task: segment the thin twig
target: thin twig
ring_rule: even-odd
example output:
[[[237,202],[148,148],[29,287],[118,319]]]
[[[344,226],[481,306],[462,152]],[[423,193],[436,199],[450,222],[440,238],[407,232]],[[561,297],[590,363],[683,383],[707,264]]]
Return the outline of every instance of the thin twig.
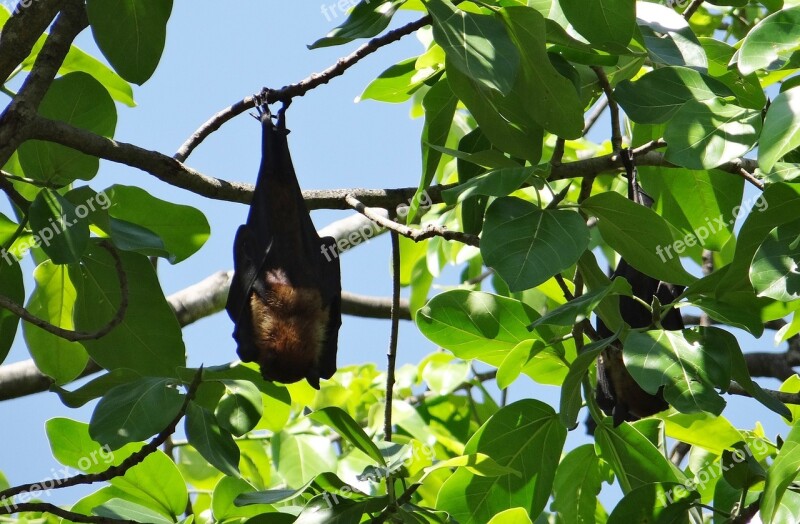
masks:
[[[759,180],[752,174],[745,169],[741,168],[738,173],[747,181],[753,185],[757,188],[762,191],[764,190],[764,184]]]
[[[704,0],[692,0],[691,4],[687,8],[683,13],[684,19],[688,21],[699,8],[703,4]]]
[[[400,277],[400,258],[399,237],[396,232],[391,232],[392,248],[392,261],[393,283],[391,331],[389,347],[387,353],[387,370],[384,428],[384,438],[387,442],[391,442],[392,432],[392,412],[393,390],[395,379],[395,371],[398,340],[399,322],[400,290],[401,286]]]
[[[139,464],[158,449],[176,429],[177,425],[185,414],[190,402],[194,397],[198,388],[202,381],[203,369],[201,365],[192,382],[189,386],[181,408],[169,425],[138,451],[132,454],[118,465],[110,467],[103,472],[88,474],[80,474],[61,480],[54,485],[51,489],[61,489],[78,485],[88,485],[93,483],[106,481],[123,475],[130,469]],[[12,487],[0,492],[0,514],[11,514],[17,512],[3,506],[3,500],[22,493],[40,489],[44,481],[40,481]],[[55,483],[51,481],[46,481],[48,486]]]
[[[619,112],[619,108],[613,96],[613,90],[605,73],[601,66],[592,66],[592,70],[595,72],[601,87],[605,94],[610,111],[612,136],[611,140],[613,151],[618,154],[622,146],[622,138]]]
[[[67,521],[91,524],[139,524],[137,521],[85,515],[64,509],[53,504],[41,502],[19,503],[13,506],[15,511],[12,513],[33,512],[49,513]],[[0,505],[0,514],[10,514],[3,511],[5,508]]]
[[[585,122],[584,128],[582,132],[582,136],[584,136],[590,132],[590,131],[599,119],[608,106],[608,99],[603,97],[594,107],[594,108],[587,118]]]
[[[364,44],[351,54],[341,58],[333,65],[320,73],[315,73],[297,83],[286,86],[276,90],[265,88],[258,94],[246,97],[216,114],[193,133],[174,155],[174,159],[183,162],[202,141],[228,121],[254,107],[257,102],[270,103],[289,100],[304,95],[309,91],[321,85],[326,84],[332,79],[341,75],[348,69],[367,56],[385,46],[395,42],[430,23],[430,16],[426,16],[418,20],[374,38]]]
[[[478,236],[462,232],[452,231],[440,226],[436,226],[431,224],[422,229],[414,229],[389,219],[375,212],[366,206],[353,195],[347,195],[344,200],[354,209],[379,225],[393,232],[397,233],[417,242],[437,236],[444,238],[446,240],[452,240],[476,247],[479,247],[479,238]]]
[[[113,258],[120,288],[120,304],[113,318],[104,326],[97,331],[89,332],[69,330],[54,325],[36,316],[7,297],[0,295],[0,307],[7,309],[29,323],[65,340],[72,341],[95,340],[105,336],[121,323],[127,310],[129,293],[127,276],[122,265],[121,259],[115,248],[105,240],[99,244],[106,249]]]
[[[768,395],[785,404],[800,404],[800,393],[791,393],[772,390],[762,388]],[[728,394],[743,396],[752,398],[752,395],[746,391],[738,384],[732,381],[727,390]]]

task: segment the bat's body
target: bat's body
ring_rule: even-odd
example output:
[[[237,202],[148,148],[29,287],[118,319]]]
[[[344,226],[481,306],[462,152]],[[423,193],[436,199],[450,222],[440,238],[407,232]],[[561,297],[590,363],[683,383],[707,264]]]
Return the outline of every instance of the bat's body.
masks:
[[[597,402],[606,414],[613,416],[615,426],[625,421],[632,421],[655,414],[669,407],[660,389],[656,395],[649,394],[638,385],[625,367],[622,357],[621,346],[617,345],[603,351],[597,365]],[[663,282],[646,275],[621,259],[611,278],[622,276],[631,284],[633,295],[650,305],[654,296],[664,305],[672,302],[684,291],[681,287]],[[619,300],[621,318],[633,328],[647,328],[653,324],[652,314],[641,304],[629,297],[621,296]],[[629,198],[640,205],[651,207],[653,202],[651,198],[643,192],[636,179],[636,171],[631,159],[626,163],[626,157],[622,157],[629,174]],[[676,309],[671,309],[661,321],[662,328],[669,330],[683,329],[684,325],[680,312]],[[597,334],[604,338],[614,335],[598,317],[597,322]]]
[[[341,290],[339,262],[333,237],[318,237],[304,202],[289,152],[283,112],[275,125],[268,112],[262,112],[260,118],[262,125],[262,160],[246,225],[239,226],[234,242],[234,274],[226,308],[236,325],[233,334],[238,343],[237,353],[244,362],[258,361],[264,379],[291,384],[305,378],[318,390],[320,378],[330,378],[336,370],[338,331],[341,324]]]

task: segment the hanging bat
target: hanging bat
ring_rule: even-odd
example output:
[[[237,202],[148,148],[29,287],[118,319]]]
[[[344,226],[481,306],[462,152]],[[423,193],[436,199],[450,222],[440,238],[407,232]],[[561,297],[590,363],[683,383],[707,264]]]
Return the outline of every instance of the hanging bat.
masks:
[[[238,344],[237,353],[243,362],[259,362],[262,376],[267,380],[291,384],[305,378],[312,387],[319,389],[320,378],[329,379],[336,370],[338,334],[341,323],[341,292],[339,260],[334,238],[330,237],[320,238],[315,229],[301,193],[289,152],[285,122],[285,106],[279,111],[276,124],[268,108],[260,107],[258,117],[262,126],[262,159],[247,221],[238,228],[234,241],[234,273],[226,306],[226,310],[235,324],[233,335]]]
[[[669,407],[662,394],[663,387],[654,395],[648,393],[639,386],[625,367],[622,357],[622,346],[610,347],[603,351],[597,365],[597,385],[596,396],[599,405],[607,415],[613,416],[615,427],[625,421],[632,421],[655,414]],[[647,304],[651,304],[654,296],[658,298],[661,304],[672,303],[682,292],[684,288],[657,280],[641,272],[621,259],[611,278],[622,276],[631,284],[633,295],[639,298]],[[641,304],[629,297],[621,296],[619,300],[620,313],[623,320],[633,328],[647,328],[653,324],[652,313]],[[629,150],[622,150],[621,156],[627,172],[629,182],[628,191],[628,198],[641,205],[651,208],[653,201],[638,184],[636,169]],[[679,330],[684,328],[682,317],[678,309],[671,309],[661,321],[662,328],[669,330]],[[614,335],[598,317],[597,322],[597,333],[602,339]]]

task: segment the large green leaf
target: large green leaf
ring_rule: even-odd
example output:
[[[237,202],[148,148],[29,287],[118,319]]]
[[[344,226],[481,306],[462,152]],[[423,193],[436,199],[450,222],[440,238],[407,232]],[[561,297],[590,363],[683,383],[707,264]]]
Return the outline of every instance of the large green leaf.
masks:
[[[520,64],[519,51],[512,41],[502,23],[493,16],[465,12],[457,8],[448,0],[430,0],[425,4],[433,20],[433,33],[435,41],[444,49],[447,57],[448,70],[455,68],[480,85],[506,96],[511,90],[517,77]]]
[[[778,507],[788,488],[800,471],[800,424],[795,424],[787,436],[778,454],[767,471],[766,481],[760,507],[760,514],[765,522],[773,522],[773,518],[778,511]]]
[[[418,56],[401,61],[387,69],[368,85],[359,97],[357,97],[357,101],[368,100],[374,100],[392,103],[400,103],[409,100],[413,94],[423,86],[438,69],[430,68],[421,71],[416,68]]]
[[[586,523],[595,522],[595,516],[598,510],[602,511],[598,497],[604,481],[610,483],[613,478],[612,473],[608,465],[600,460],[591,444],[585,444],[574,449],[562,458],[557,470],[553,486],[553,500],[552,509],[558,512],[565,522]]]
[[[106,446],[102,446],[90,437],[88,424],[65,418],[58,417],[50,419],[45,423],[45,429],[53,456],[63,465],[78,469],[83,473],[100,473],[123,462],[129,455],[140,449],[142,445],[138,443],[128,445],[113,452]]]
[[[35,238],[39,239],[37,243],[56,264],[69,264],[78,262],[87,247],[90,235],[89,224],[81,210],[55,191],[45,188],[37,196],[30,206],[29,217],[31,227],[35,232]]]
[[[758,139],[762,123],[761,111],[743,108],[732,104],[726,104],[719,98],[701,101],[689,100],[677,111],[667,125],[664,136],[667,143],[666,159],[675,164],[691,169],[711,169],[731,160],[741,157],[753,147]]]
[[[516,167],[493,170],[470,179],[464,183],[452,188],[442,191],[442,196],[445,202],[451,205],[462,202],[471,197],[480,195],[497,197],[506,196],[520,188],[525,182],[538,174],[545,175],[546,170],[538,165],[534,167]]]
[[[546,50],[544,18],[533,8],[518,6],[510,6],[501,10],[502,18],[514,43],[519,50],[522,60],[520,74],[514,86],[514,93],[525,93],[518,97],[518,105],[533,120],[546,130],[563,138],[581,138],[584,124],[583,119],[583,104],[574,85],[555,69]]]
[[[800,185],[781,183],[776,183],[767,187],[757,200],[751,203],[749,213],[739,233],[733,258],[726,273],[715,287],[719,296],[745,289],[752,291],[748,276],[751,264],[758,248],[771,231],[777,226],[797,220],[797,210],[800,205]]]
[[[744,74],[748,74],[760,69],[764,69],[780,59],[788,59],[789,55],[800,47],[800,6],[794,6],[769,15],[758,23],[753,29],[748,32],[741,45],[738,58],[738,68]]]
[[[114,387],[102,398],[93,412],[90,424],[90,434],[93,439],[102,444],[107,445],[112,449],[117,449],[128,443],[141,441],[165,429],[180,411],[184,397],[174,386],[173,381],[160,378],[146,377],[134,382]]]
[[[94,378],[73,391],[66,390],[57,386],[51,386],[51,390],[58,394],[61,401],[67,406],[73,408],[81,407],[90,401],[103,396],[111,389],[117,386],[135,381],[142,377],[140,374],[132,370],[123,368],[118,368]]]
[[[725,406],[725,402],[714,387],[727,388],[730,382],[731,370],[728,358],[729,348],[716,335],[719,330],[697,328],[697,330],[672,331],[658,330],[643,332],[631,332],[624,341],[623,358],[627,369],[639,385],[648,393],[655,394],[662,387],[665,400],[678,410],[685,413],[704,411],[719,415]]]
[[[241,436],[254,428],[263,414],[263,404],[260,392],[252,382],[241,380],[226,380],[221,382],[225,385],[225,392],[215,409],[215,416],[219,424],[226,430],[235,436]]]
[[[368,38],[377,35],[387,27],[396,11],[407,0],[380,0],[376,2],[368,0],[362,0],[352,9],[346,21],[332,30],[324,37],[309,45],[309,49],[313,49],[344,44],[359,38]],[[329,10],[331,6],[323,5],[324,13],[330,21]],[[335,16],[336,11],[332,11]]]
[[[640,430],[641,421],[637,424],[623,423],[615,428],[610,417],[601,421],[595,431],[595,439],[599,457],[610,465],[619,481],[623,493],[628,493],[641,486],[658,482],[675,482],[683,480],[683,475],[666,459],[664,455]]]
[[[607,524],[654,523],[654,524],[685,523],[691,522],[690,515],[695,502],[701,496],[695,490],[689,490],[681,484],[666,482],[659,482],[641,486],[626,494],[608,517]]]
[[[753,260],[750,270],[750,280],[758,296],[765,296],[779,301],[788,302],[800,298],[800,270],[798,270],[798,261],[800,261],[800,220],[796,220],[779,226],[772,230],[758,249]]]
[[[676,284],[686,285],[695,280],[682,266],[679,259],[670,252],[673,242],[672,235],[666,222],[652,210],[637,204],[614,192],[605,192],[589,198],[581,206],[586,212],[598,218],[598,227],[603,238],[609,245],[638,270],[654,278]],[[641,231],[647,231],[647,235],[642,235]]]
[[[128,306],[123,320],[108,334],[97,340],[87,340],[82,342],[92,359],[105,369],[129,368],[149,376],[176,376],[178,366],[185,365],[185,349],[179,324],[162,291],[153,267],[146,257],[134,253],[118,252],[129,284],[127,296]],[[114,260],[106,250],[97,246],[91,246],[80,265],[69,265],[69,275],[77,291],[75,307],[75,328],[82,331],[94,332],[106,326],[117,313],[122,299],[120,286]]]
[[[159,450],[150,454],[141,462],[126,472],[124,476],[114,478],[109,481],[114,489],[115,496],[134,502],[168,517],[175,522],[178,518],[185,511],[188,500],[188,493],[186,484],[174,462],[163,451]]]
[[[703,37],[699,39],[708,58],[708,71],[709,75],[724,83],[735,95],[740,106],[755,109],[764,109],[767,100],[756,73],[743,75],[735,68],[728,67],[737,51],[733,46],[712,37]]]
[[[128,81],[141,85],[151,77],[159,63],[166,39],[166,26],[172,10],[172,0],[122,0],[112,3],[102,0],[88,0],[86,7],[94,39],[103,54],[119,74]]]
[[[332,442],[327,438],[322,436],[306,434],[291,434],[285,431],[281,431],[273,436],[271,440],[272,457],[278,471],[289,487],[299,487],[323,472],[336,470],[337,466],[336,456]]]
[[[194,402],[190,402],[187,411],[185,421],[185,430],[189,442],[209,463],[222,472],[229,476],[240,477],[238,466],[240,457],[240,451],[230,433],[219,426],[213,414],[205,408],[198,405]]]
[[[129,222],[145,228],[159,236],[163,242],[164,249],[169,253],[169,261],[174,264],[186,259],[202,247],[210,235],[210,227],[203,213],[195,208],[166,201],[154,197],[142,189],[134,186],[114,185],[103,191],[109,203],[106,209],[111,217]]]
[[[732,92],[721,82],[691,69],[683,67],[663,67],[645,74],[634,82],[625,80],[619,83],[615,90],[615,98],[631,120],[638,123],[664,123],[671,119],[685,103],[691,100],[701,101],[721,96],[733,96]]]
[[[688,247],[701,246],[705,249],[719,251],[732,236],[735,217],[733,212],[742,201],[744,182],[743,178],[732,179],[730,174],[716,170],[694,170],[657,167],[643,167],[639,169],[641,181],[645,189],[656,202],[654,210],[672,225],[684,233],[683,241]]]
[[[332,428],[355,447],[361,450],[380,465],[386,465],[383,456],[377,446],[367,435],[361,427],[342,409],[334,406],[330,406],[316,411],[310,414],[308,417],[315,421],[326,425]]]
[[[76,296],[76,291],[69,277],[67,268],[47,260],[37,267],[34,273],[36,287],[30,297],[27,308],[30,313],[58,327],[69,330],[74,329],[73,314]],[[53,378],[56,384],[64,384],[70,382],[79,376],[88,362],[88,354],[81,344],[66,340],[26,322],[23,325],[23,332],[30,352],[38,369],[43,373]]]
[[[800,88],[793,88],[778,94],[769,106],[759,141],[758,161],[760,169],[765,172],[770,172],[778,161],[789,152],[800,146]]]
[[[11,253],[3,251],[1,256],[0,265],[0,289],[3,295],[18,304],[22,304],[25,298],[24,284],[22,272],[18,262]],[[8,354],[15,338],[19,321],[19,317],[15,315],[5,308],[0,308],[0,364],[4,361]]]
[[[535,287],[574,264],[589,245],[589,231],[580,215],[574,211],[541,209],[532,203],[511,196],[495,200],[487,211],[481,245],[481,252],[486,264],[496,270],[508,285],[511,291],[520,291]]]
[[[695,33],[685,19],[670,6],[646,2],[636,2],[636,16],[639,23],[643,38],[643,42],[652,61],[656,64],[675,66],[684,66],[705,72],[708,62],[704,51]]]
[[[51,84],[39,107],[39,114],[47,118],[64,122],[106,137],[112,137],[115,130],[117,117],[114,102],[105,87],[89,74],[81,72],[74,72],[57,79]],[[58,144],[34,140],[23,143],[18,150],[19,160],[26,177],[61,185],[70,183],[77,179],[89,180],[97,173],[99,166],[99,159],[79,152]]]
[[[438,495],[436,508],[446,511],[463,524],[473,524],[487,522],[496,512],[517,507],[525,508],[529,514],[538,515],[544,508],[550,495],[555,473],[566,437],[566,430],[551,407],[537,400],[529,399],[513,403],[493,415],[469,441],[465,448],[465,454],[482,453],[491,456],[499,465],[515,469],[520,475],[510,474],[494,477],[479,476],[461,467],[443,483]]]
[[[137,522],[147,522],[151,524],[173,524],[173,520],[143,505],[132,502],[124,499],[112,498],[112,499],[92,509],[92,513],[101,517]]]
[[[599,0],[591,2],[583,2],[579,0],[560,0],[559,4],[567,18],[574,28],[591,43],[599,47],[612,45],[614,50],[626,49],[634,34],[636,13],[635,2],[627,0]]]

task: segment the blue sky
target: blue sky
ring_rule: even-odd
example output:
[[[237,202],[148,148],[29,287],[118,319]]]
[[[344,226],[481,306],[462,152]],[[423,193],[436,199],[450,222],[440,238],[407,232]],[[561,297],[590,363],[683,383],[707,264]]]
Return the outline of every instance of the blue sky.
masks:
[[[332,64],[357,45],[309,51],[306,47],[343,19],[340,11],[329,9],[323,13],[323,3],[286,1],[175,2],[164,55],[152,80],[134,90],[138,108],[120,107],[116,138],[171,155],[188,136],[212,114],[265,86],[276,88],[297,81]],[[363,60],[344,75],[296,100],[288,113],[290,145],[301,186],[307,189],[355,187],[376,188],[417,186],[420,169],[419,138],[422,122],[409,117],[409,106],[354,101],[366,85],[386,67],[420,52],[421,46],[413,35]],[[124,166],[104,162],[99,175],[90,184],[97,191],[116,183],[141,186],[159,198],[195,206],[205,213],[211,225],[211,239],[195,256],[177,266],[159,263],[159,274],[167,295],[231,266],[231,242],[237,226],[244,221],[248,209],[242,205],[205,199],[163,183],[148,174]],[[13,484],[38,480],[59,466],[49,452],[43,422],[58,415],[88,421],[92,409],[68,410],[50,393],[0,403],[0,419],[5,421],[2,438],[4,453],[0,458],[0,468]],[[206,174],[229,180],[254,182],[259,162],[260,128],[255,120],[243,114],[206,140],[186,163]],[[352,292],[386,296],[390,295],[389,236],[382,236],[345,254],[342,259],[343,288]],[[389,322],[345,317],[340,336],[339,365],[376,361],[384,369]],[[190,365],[223,363],[235,358],[230,321],[223,312],[183,329]],[[728,414],[738,426],[751,427],[753,413],[768,421],[769,436],[785,429],[776,417],[750,400],[734,399]],[[402,323],[398,364],[413,363],[436,348],[418,333],[412,323]],[[534,397],[556,406],[558,389],[538,386],[525,377],[511,387],[510,399]],[[315,211],[312,216],[318,228],[349,213],[343,211]],[[773,346],[768,338],[758,342],[747,335],[738,336],[744,348],[764,350]],[[27,359],[20,333],[7,363]],[[50,500],[59,504],[76,500],[81,490],[57,492]],[[88,30],[78,39],[78,45],[98,57]],[[582,427],[570,434],[568,449],[586,441]],[[593,134],[605,139],[608,126],[600,121]],[[398,22],[414,20],[418,14],[399,13]],[[457,272],[450,269],[443,280],[453,284]],[[28,259],[22,269],[29,276],[33,267]],[[8,213],[8,205],[2,204],[0,212]]]

